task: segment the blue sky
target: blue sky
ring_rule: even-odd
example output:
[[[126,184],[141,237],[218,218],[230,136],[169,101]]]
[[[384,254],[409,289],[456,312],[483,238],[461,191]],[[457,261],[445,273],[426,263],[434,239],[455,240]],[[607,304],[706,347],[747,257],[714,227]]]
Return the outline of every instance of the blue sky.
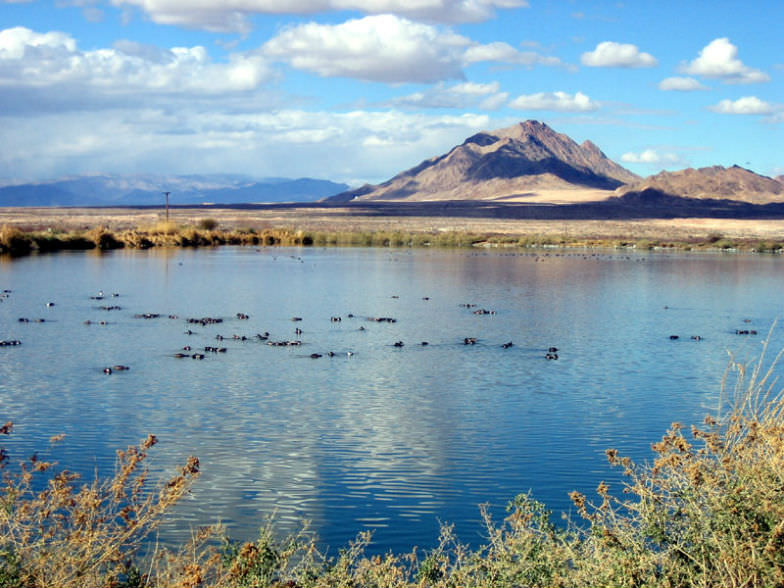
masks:
[[[629,2],[514,0],[87,0],[0,2],[0,178],[6,182],[40,180],[84,173],[153,174],[236,173],[259,177],[318,177],[355,184],[382,181],[434,155],[441,154],[475,132],[505,127],[528,118],[540,120],[580,142],[589,138],[610,157],[640,175],[692,167],[738,164],[765,175],[784,175],[784,4],[781,0]]]

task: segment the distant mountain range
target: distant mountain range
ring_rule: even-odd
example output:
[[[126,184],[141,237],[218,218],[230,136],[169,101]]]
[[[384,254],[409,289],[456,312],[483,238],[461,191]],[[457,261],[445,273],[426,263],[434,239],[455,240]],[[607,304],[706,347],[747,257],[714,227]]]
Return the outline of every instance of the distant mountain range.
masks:
[[[472,136],[445,154],[431,158],[381,184],[368,185],[327,198],[328,202],[418,202],[451,201],[512,202],[546,205],[602,203],[634,206],[642,201],[638,195],[645,193],[645,205],[678,206],[699,206],[699,202],[712,206],[718,201],[734,201],[755,205],[784,202],[784,184],[781,177],[773,179],[736,166],[725,168],[719,166],[662,173],[643,179],[608,158],[596,145],[589,141],[579,144],[538,121],[529,120],[504,129],[481,132]]]
[[[717,166],[660,173],[643,179],[610,159],[591,140],[578,144],[565,134],[558,133],[542,122],[530,120],[502,129],[477,133],[444,154],[430,158],[382,183],[349,190],[347,185],[324,180],[270,178],[259,180],[233,175],[141,176],[94,175],[60,179],[56,181],[0,186],[0,206],[120,206],[161,205],[164,201],[163,191],[170,192],[170,204],[235,204],[321,201],[326,204],[400,204],[409,208],[417,203],[445,204],[454,203],[465,209],[472,205],[496,206],[499,214],[505,203],[547,206],[559,205],[588,206],[599,205],[600,214],[617,214],[609,209],[622,206],[624,214],[637,213],[630,209],[689,212],[711,211],[715,214],[733,215],[741,209],[745,215],[759,214],[766,205],[765,214],[784,208],[784,176],[770,178],[736,166],[728,168]]]
[[[272,178],[253,180],[242,176],[224,175],[145,176],[94,175],[71,177],[45,182],[0,186],[0,206],[121,206],[160,205],[166,200],[162,192],[169,191],[170,204],[230,204],[276,202],[300,202],[315,201],[345,191],[349,185],[323,180],[305,178],[297,179]]]

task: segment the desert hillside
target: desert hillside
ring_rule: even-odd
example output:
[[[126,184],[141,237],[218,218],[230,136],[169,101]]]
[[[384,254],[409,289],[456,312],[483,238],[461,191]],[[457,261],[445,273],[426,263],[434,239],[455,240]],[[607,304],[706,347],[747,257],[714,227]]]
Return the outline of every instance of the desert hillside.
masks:
[[[409,201],[488,200],[539,203],[568,203],[603,200],[612,196],[615,189],[627,183],[639,181],[639,177],[611,160],[592,142],[577,143],[567,136],[556,132],[544,123],[530,120],[507,128],[477,133],[445,154],[431,158],[379,185],[370,185],[329,198],[331,202],[366,201]]]

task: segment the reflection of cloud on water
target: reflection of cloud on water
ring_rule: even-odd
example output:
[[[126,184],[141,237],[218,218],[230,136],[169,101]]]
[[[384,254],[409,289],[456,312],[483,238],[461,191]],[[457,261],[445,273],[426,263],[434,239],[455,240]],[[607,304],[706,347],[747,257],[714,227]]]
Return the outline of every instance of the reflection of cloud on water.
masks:
[[[462,251],[306,250],[292,260],[284,250],[224,249],[159,254],[128,252],[106,255],[37,258],[2,268],[19,295],[0,305],[4,336],[23,339],[25,345],[5,351],[0,367],[0,408],[40,440],[61,431],[69,434],[57,458],[90,477],[95,468],[111,472],[115,451],[154,432],[161,442],[152,452],[155,474],[172,473],[191,453],[200,457],[203,474],[163,537],[187,537],[189,528],[223,519],[234,537],[253,538],[267,517],[277,511],[277,529],[291,532],[306,517],[332,546],[343,546],[362,526],[375,529],[385,546],[437,539],[437,518],[450,522],[478,518],[477,504],[491,499],[497,505],[530,488],[551,506],[588,476],[603,476],[604,448],[628,444],[643,454],[676,414],[701,416],[724,367],[726,347],[739,341],[732,332],[749,308],[761,334],[776,305],[758,293],[775,291],[779,278],[772,264],[753,259],[647,257],[644,263],[615,254],[541,254]],[[82,325],[86,318],[104,318],[87,297],[99,288],[120,290],[123,310],[108,317],[112,324],[99,329]],[[251,335],[250,342],[223,341],[229,352],[198,361],[172,358],[184,345],[215,345],[215,335]],[[47,299],[32,290],[48,279],[58,294],[53,323],[19,326],[15,317],[38,312]],[[270,331],[277,340],[294,337],[293,315],[302,316],[302,348],[272,348],[253,338],[256,332]],[[221,316],[225,322],[185,333],[187,316]],[[176,313],[180,318],[145,321],[132,318],[135,312]],[[131,371],[106,377],[102,367],[116,363],[130,364]],[[488,306],[498,314],[477,316],[460,303]],[[542,355],[551,344],[561,348],[559,362],[547,362]],[[370,322],[372,315],[397,317],[397,323]],[[309,355],[336,350],[337,357],[311,360]],[[463,346],[464,337],[478,337],[477,345]],[[690,334],[703,335],[699,344],[687,341]],[[236,312],[249,313],[250,320],[235,319]],[[673,331],[683,336],[677,343],[668,339]],[[33,438],[24,448],[38,449]]]

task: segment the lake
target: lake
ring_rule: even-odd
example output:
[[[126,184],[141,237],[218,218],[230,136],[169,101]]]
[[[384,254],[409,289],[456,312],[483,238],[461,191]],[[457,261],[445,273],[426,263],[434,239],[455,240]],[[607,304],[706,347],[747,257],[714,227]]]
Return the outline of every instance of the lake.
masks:
[[[115,451],[155,433],[161,442],[153,451],[155,472],[171,472],[191,454],[199,457],[203,471],[190,498],[176,508],[176,519],[163,529],[164,541],[184,539],[192,527],[221,520],[236,539],[252,539],[271,514],[280,533],[294,530],[306,518],[333,554],[364,529],[374,530],[374,552],[402,551],[436,544],[440,522],[453,523],[459,539],[473,545],[483,542],[480,503],[500,519],[509,500],[528,490],[555,512],[574,513],[567,495],[574,489],[590,495],[602,479],[620,494],[619,474],[608,466],[603,451],[611,447],[642,462],[673,420],[693,424],[715,410],[729,351],[746,361],[758,357],[770,329],[770,356],[784,346],[781,325],[784,259],[774,256],[503,249],[221,248],[69,253],[0,260],[0,290],[10,290],[0,302],[0,339],[22,341],[21,345],[0,347],[0,420],[15,422],[15,433],[4,442],[16,461],[38,450],[88,478],[113,471]],[[62,432],[67,439],[50,450],[47,439]],[[120,364],[131,368],[105,375],[104,368]],[[202,324],[186,320],[207,317],[222,321]],[[268,344],[301,340],[301,346]],[[738,330],[756,330],[758,335],[737,335]]]

